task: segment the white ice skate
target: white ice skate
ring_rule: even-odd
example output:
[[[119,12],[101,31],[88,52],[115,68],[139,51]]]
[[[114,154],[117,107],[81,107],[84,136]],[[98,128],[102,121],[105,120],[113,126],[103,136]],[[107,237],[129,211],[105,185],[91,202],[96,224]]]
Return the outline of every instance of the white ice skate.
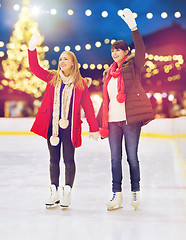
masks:
[[[71,190],[72,190],[70,186],[68,185],[64,185],[66,186],[62,187],[62,198],[60,202],[60,206],[63,208],[69,207],[69,206],[71,202]]]
[[[109,211],[110,211],[120,208],[122,203],[122,192],[113,192],[113,196],[111,200],[106,204],[108,212]]]
[[[50,187],[50,189],[51,193],[49,198],[47,202],[45,204],[47,209],[48,208],[54,207],[56,206],[60,203],[60,199],[58,190],[57,190],[55,185],[53,183]]]
[[[140,191],[132,191],[131,195],[132,194],[131,206],[136,210],[137,208],[140,204]]]

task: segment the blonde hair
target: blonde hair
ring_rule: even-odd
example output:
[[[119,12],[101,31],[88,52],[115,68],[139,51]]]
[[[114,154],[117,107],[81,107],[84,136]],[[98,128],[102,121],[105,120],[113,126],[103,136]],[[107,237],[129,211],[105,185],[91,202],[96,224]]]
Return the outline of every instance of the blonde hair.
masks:
[[[70,75],[74,80],[74,83],[75,87],[79,88],[80,89],[84,89],[83,80],[83,78],[80,73],[79,68],[78,62],[76,57],[74,53],[70,51],[65,51],[61,53],[59,59],[60,59],[62,53],[64,53],[64,52],[68,54],[72,59],[73,64]],[[60,69],[59,60],[58,63],[58,69],[56,70],[51,70],[51,73],[53,76],[52,80],[49,82],[53,85],[56,86],[56,85],[60,80],[61,82],[61,78],[59,74]]]

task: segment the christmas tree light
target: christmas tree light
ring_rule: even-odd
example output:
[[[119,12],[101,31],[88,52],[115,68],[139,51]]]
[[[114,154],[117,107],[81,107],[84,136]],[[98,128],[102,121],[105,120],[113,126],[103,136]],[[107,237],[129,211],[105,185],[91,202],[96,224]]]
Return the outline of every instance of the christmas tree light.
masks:
[[[23,6],[17,22],[14,27],[12,34],[10,38],[10,42],[7,45],[7,58],[2,63],[4,74],[5,79],[2,81],[2,85],[10,87],[10,88],[19,90],[28,94],[30,94],[37,98],[41,97],[46,87],[46,83],[42,81],[33,75],[30,70],[28,62],[28,56],[27,51],[29,42],[32,36],[32,34],[38,31],[38,23],[34,21],[34,20],[31,16],[29,8],[29,0],[22,0]],[[48,61],[44,61],[45,53],[43,49],[42,43],[44,39],[42,36],[41,41],[38,45],[37,49],[39,62],[43,68],[48,69],[49,65]]]

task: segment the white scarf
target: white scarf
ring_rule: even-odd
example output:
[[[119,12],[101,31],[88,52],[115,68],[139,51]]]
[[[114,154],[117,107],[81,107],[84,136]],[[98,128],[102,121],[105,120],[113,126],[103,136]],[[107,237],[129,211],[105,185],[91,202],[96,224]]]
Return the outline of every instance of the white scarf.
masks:
[[[59,144],[59,136],[58,138],[59,130],[59,126],[64,129],[68,128],[69,122],[68,118],[70,103],[72,95],[72,91],[74,87],[73,79],[69,76],[70,77],[65,77],[62,71],[60,70],[59,74],[60,76],[62,81],[59,82],[58,83],[55,87],[54,94],[53,112],[52,129],[52,136],[50,137],[50,141],[51,145],[56,146]],[[60,111],[60,94],[61,84],[62,82],[66,85],[65,86],[62,93],[61,104],[61,119],[59,119]]]

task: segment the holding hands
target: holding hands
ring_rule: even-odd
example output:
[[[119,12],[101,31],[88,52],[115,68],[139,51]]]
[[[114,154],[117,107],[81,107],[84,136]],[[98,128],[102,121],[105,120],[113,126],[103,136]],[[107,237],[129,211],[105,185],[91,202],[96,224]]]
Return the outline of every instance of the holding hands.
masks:
[[[89,134],[89,138],[91,138],[97,141],[98,141],[98,140],[100,136],[99,131],[97,132],[90,132]]]
[[[123,12],[120,16],[127,24],[132,31],[134,27],[135,29],[137,25],[133,14],[131,10],[127,8],[126,7],[123,11]]]
[[[36,47],[40,40],[40,34],[41,33],[38,32],[34,33],[29,43],[29,50],[31,51],[35,50]]]

